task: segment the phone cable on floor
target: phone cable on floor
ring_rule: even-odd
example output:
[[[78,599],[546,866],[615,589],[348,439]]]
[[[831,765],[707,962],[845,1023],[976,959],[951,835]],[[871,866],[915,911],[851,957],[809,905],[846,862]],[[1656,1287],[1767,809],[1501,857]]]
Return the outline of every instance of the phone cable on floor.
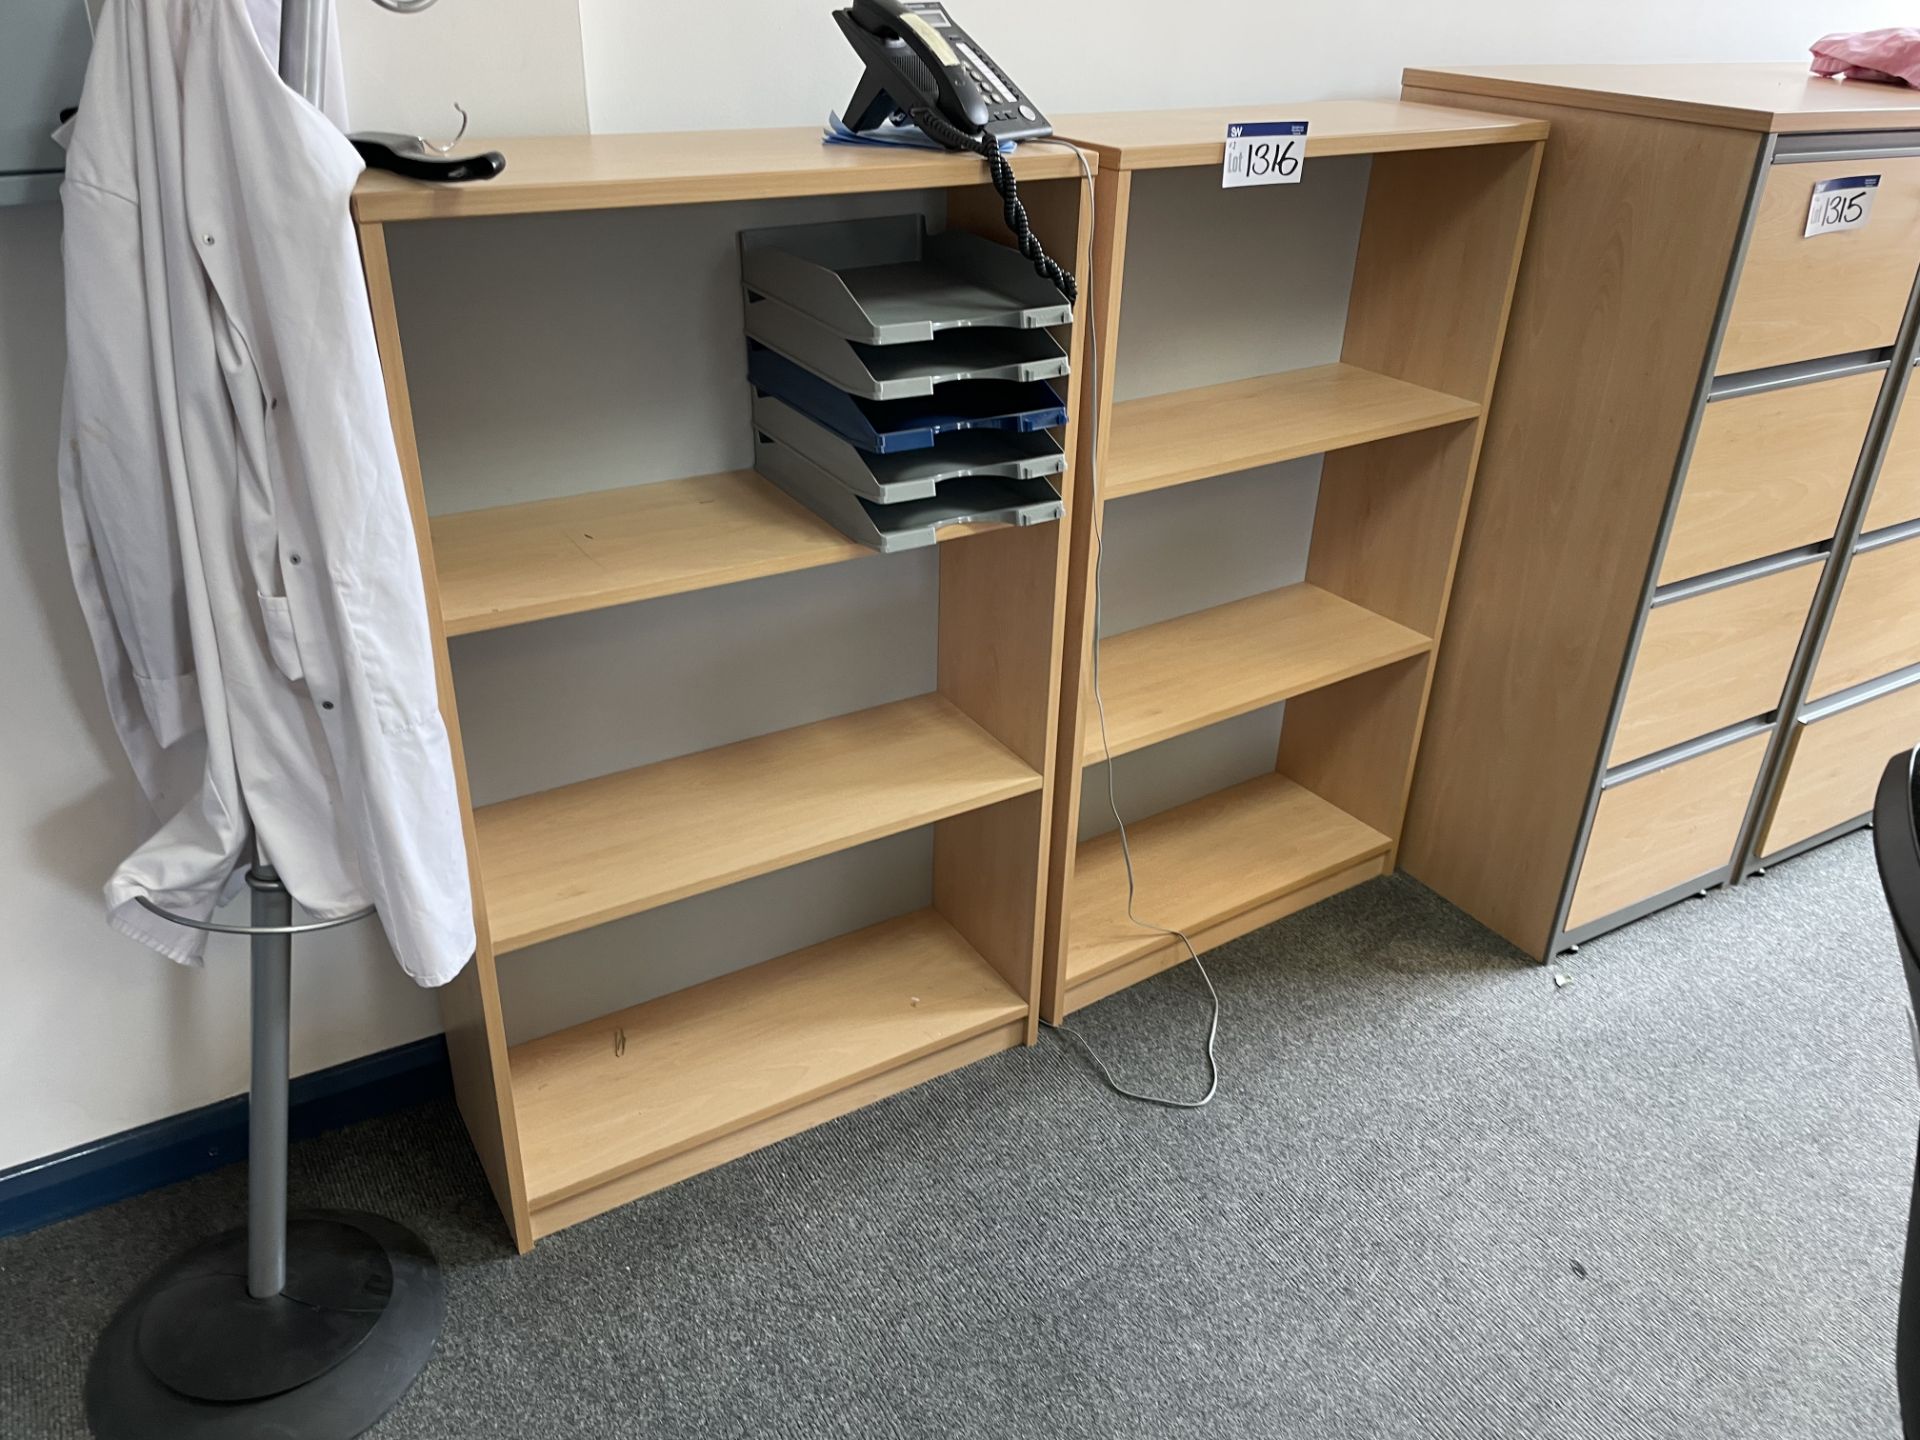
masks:
[[[1089,290],[1089,303],[1083,314],[1089,331],[1087,378],[1092,414],[1096,417],[1088,437],[1088,475],[1094,539],[1092,660],[1090,679],[1099,724],[1109,806],[1115,820],[1127,882],[1127,919],[1141,929],[1179,939],[1206,986],[1212,1007],[1204,1046],[1210,1079],[1204,1094],[1194,1100],[1135,1091],[1120,1084],[1097,1052],[1082,1035],[1068,1025],[1042,1022],[1067,1038],[1087,1057],[1107,1086],[1122,1097],[1171,1109],[1198,1109],[1210,1104],[1219,1089],[1220,1071],[1216,1050],[1221,1010],[1218,992],[1190,937],[1185,932],[1144,920],[1136,912],[1136,877],[1127,828],[1118,803],[1113,761],[1100,682],[1102,619],[1103,520],[1100,509],[1099,457],[1098,453],[1101,373],[1099,337]],[[1067,141],[1049,138],[1023,141],[1068,148],[1079,161],[1089,206],[1088,253],[1093,254],[1097,208],[1092,172],[1080,148]]]

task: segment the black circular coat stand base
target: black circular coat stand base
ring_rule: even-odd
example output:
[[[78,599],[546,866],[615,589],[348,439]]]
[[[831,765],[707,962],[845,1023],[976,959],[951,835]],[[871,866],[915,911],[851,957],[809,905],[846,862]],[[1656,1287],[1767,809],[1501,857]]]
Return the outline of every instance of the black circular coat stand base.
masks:
[[[365,919],[373,909],[294,924],[291,895],[260,852],[245,878],[252,893],[252,924],[239,926],[173,914],[138,896],[147,910],[188,928],[247,935],[251,945],[251,1068],[248,1111],[248,1224],[197,1245],[151,1275],[123,1305],[97,1343],[86,1380],[84,1405],[96,1440],[354,1440],[391,1409],[429,1362],[446,1314],[444,1278],[428,1247],[405,1226],[373,1214],[345,1211],[287,1212],[292,938]]]
[[[85,1398],[89,1423],[97,1440],[261,1440],[348,1440],[365,1432],[398,1401],[429,1361],[445,1315],[445,1288],[440,1269],[424,1243],[403,1226],[382,1217],[357,1212],[313,1211],[290,1217],[287,1228],[286,1285],[279,1294],[256,1300],[247,1290],[248,1231],[232,1230],[194,1247],[155,1273],[129,1298],[102,1335],[88,1372]]]

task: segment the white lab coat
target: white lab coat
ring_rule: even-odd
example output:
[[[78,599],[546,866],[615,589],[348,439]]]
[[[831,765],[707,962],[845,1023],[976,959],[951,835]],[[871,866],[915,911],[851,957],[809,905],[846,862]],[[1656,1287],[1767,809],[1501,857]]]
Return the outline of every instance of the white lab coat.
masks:
[[[473,952],[474,938],[460,809],[436,685],[414,536],[393,440],[347,201],[362,163],[332,121],[282,84],[239,0],[109,0],[100,17],[63,186],[68,366],[60,480],[70,561],[118,732],[161,822],[105,887],[111,924],[179,961],[198,960],[204,937],[145,912],[135,898],[204,919],[251,861],[252,831],[295,898],[321,918],[375,903],[401,966],[423,985],[449,981]]]

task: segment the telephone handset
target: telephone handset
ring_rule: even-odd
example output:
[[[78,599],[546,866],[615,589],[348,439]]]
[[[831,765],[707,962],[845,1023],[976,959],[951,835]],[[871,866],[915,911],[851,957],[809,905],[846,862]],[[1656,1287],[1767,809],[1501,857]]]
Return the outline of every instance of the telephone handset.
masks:
[[[836,12],[836,20],[869,68],[844,118],[855,132],[876,127],[898,111],[910,113],[915,104],[930,105],[957,128],[1004,141],[1050,136],[1053,128],[1027,96],[958,24],[940,0],[853,0],[847,10]],[[902,87],[887,83],[894,75],[905,82]]]
[[[835,20],[867,68],[842,118],[855,133],[874,129],[900,115],[945,148],[979,153],[987,162],[993,184],[1005,203],[1007,221],[1023,254],[1073,302],[1077,302],[1076,278],[1047,256],[1032,232],[1010,163],[1000,150],[1001,143],[1051,136],[1051,125],[1019,87],[953,19],[943,0],[851,0],[848,8],[834,11]]]

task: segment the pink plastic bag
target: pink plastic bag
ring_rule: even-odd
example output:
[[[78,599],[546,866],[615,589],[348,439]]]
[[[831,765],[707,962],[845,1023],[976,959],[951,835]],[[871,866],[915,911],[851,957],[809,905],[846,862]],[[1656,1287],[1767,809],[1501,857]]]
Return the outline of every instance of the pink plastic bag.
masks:
[[[1851,34],[1831,34],[1822,38],[1811,47],[1813,73],[1824,76],[1837,76],[1847,79],[1920,85],[1920,30],[1909,28],[1889,28]]]

